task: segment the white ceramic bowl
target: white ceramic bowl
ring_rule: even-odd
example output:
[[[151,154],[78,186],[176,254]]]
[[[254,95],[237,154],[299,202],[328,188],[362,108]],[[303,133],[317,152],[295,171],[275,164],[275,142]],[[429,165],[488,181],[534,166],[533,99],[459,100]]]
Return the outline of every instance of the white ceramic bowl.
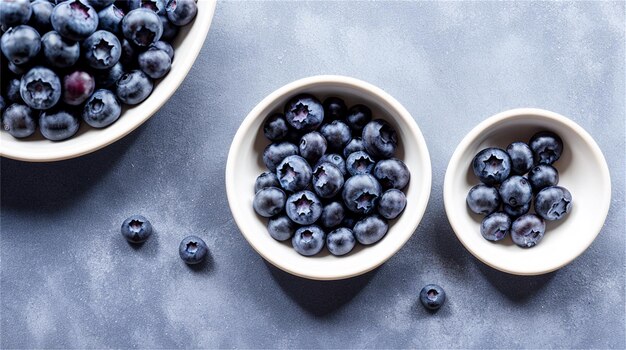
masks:
[[[301,277],[320,280],[336,280],[360,275],[377,267],[399,250],[415,231],[423,215],[429,198],[431,185],[431,168],[428,150],[420,130],[409,112],[397,101],[383,90],[360,80],[341,76],[315,76],[296,81],[278,89],[261,101],[247,116],[234,137],[228,157],[226,169],[226,188],[230,209],[241,232],[255,250],[265,259],[282,270]],[[272,112],[283,111],[284,105],[289,98],[303,92],[310,93],[323,100],[330,95],[341,96],[349,106],[358,103],[363,103],[372,109],[374,118],[386,119],[395,128],[399,136],[398,158],[406,163],[411,173],[411,179],[406,191],[408,202],[404,213],[391,223],[389,232],[382,240],[371,246],[358,246],[348,256],[336,257],[324,250],[316,256],[306,257],[300,255],[291,247],[291,241],[279,242],[270,237],[266,229],[267,220],[257,215],[253,210],[254,184],[257,176],[266,170],[262,160],[262,152],[269,142],[263,135],[262,127],[265,119]]]
[[[175,49],[175,55],[170,72],[156,84],[152,94],[145,101],[138,105],[130,108],[125,107],[120,118],[113,124],[106,128],[100,129],[91,128],[84,122],[75,136],[67,140],[59,142],[54,142],[44,139],[38,130],[32,137],[19,140],[14,138],[5,131],[0,131],[0,156],[26,161],[39,162],[55,161],[77,157],[100,149],[120,139],[138,127],[152,116],[171,96],[177,89],[187,75],[202,47],[209,30],[216,6],[216,0],[202,0],[197,2],[198,8],[197,16],[192,23],[182,28],[172,44]]]
[[[547,273],[563,267],[584,252],[601,230],[609,210],[611,195],[611,185],[608,167],[599,146],[584,129],[569,119],[556,113],[540,109],[524,108],[506,111],[491,117],[476,126],[458,145],[448,165],[444,183],[444,203],[448,219],[459,240],[477,258],[492,267],[508,273],[520,275],[535,275]],[[524,249],[514,245],[509,236],[503,241],[495,243],[485,240],[480,233],[481,216],[471,212],[466,206],[466,196],[471,187],[480,182],[473,173],[471,166],[472,159],[479,151],[487,147],[499,147],[504,149],[513,141],[528,142],[533,133],[546,129],[557,133],[563,140],[564,150],[560,159],[553,164],[559,172],[559,185],[568,188],[573,198],[573,209],[564,219],[557,222],[547,221],[545,237],[535,247]]]

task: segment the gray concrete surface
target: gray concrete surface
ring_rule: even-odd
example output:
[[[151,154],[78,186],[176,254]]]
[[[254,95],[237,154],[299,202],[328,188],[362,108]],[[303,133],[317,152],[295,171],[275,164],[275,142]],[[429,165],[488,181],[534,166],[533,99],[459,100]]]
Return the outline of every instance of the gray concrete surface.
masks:
[[[213,25],[200,57],[179,90],[157,115],[128,137],[103,150],[79,159],[50,164],[29,164],[1,159],[1,348],[129,348],[221,347],[448,348],[625,348],[625,164],[625,10],[623,2],[528,3],[520,2],[288,3],[219,2]],[[347,281],[324,283],[297,279],[267,265],[246,243],[230,217],[224,187],[224,167],[231,139],[248,111],[272,90],[298,78],[323,73],[345,74],[367,80],[394,95],[414,115],[427,141],[433,164],[433,189],[428,209],[415,235],[395,257],[373,273]],[[606,225],[592,246],[577,260],[557,272],[537,277],[516,277],[494,271],[473,258],[457,241],[444,215],[442,196],[443,177],[447,162],[461,138],[481,120],[500,111],[519,106],[541,107],[562,113],[586,128],[599,143],[611,168],[614,198]],[[151,219],[158,233],[142,247],[134,250],[119,235],[119,224],[132,213],[142,213]],[[193,233],[204,237],[211,249],[211,261],[199,269],[189,269],[178,259],[177,246],[182,236]],[[429,281],[444,286],[450,299],[439,313],[429,314],[417,302],[418,291]]]

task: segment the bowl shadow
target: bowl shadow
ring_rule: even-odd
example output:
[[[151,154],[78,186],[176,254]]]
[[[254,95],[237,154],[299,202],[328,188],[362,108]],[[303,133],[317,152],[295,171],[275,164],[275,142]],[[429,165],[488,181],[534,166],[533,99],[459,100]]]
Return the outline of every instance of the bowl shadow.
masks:
[[[547,285],[556,275],[556,271],[545,274],[533,276],[522,276],[510,274],[497,270],[488,266],[476,259],[473,259],[478,269],[492,286],[493,286],[511,301],[516,303],[523,304],[527,302],[537,293]]]

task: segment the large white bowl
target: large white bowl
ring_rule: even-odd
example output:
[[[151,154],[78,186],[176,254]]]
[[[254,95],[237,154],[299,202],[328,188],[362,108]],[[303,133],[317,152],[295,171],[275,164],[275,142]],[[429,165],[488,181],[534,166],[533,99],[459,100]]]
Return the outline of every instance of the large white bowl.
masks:
[[[348,278],[370,271],[384,262],[400,249],[415,231],[423,215],[429,198],[431,186],[431,167],[428,150],[421,132],[411,115],[398,101],[382,90],[368,83],[352,78],[340,76],[315,76],[296,81],[280,88],[261,101],[247,116],[234,137],[228,157],[226,169],[226,188],[230,208],[240,231],[254,249],[265,259],[282,270],[301,277],[320,280],[332,280]],[[348,256],[336,257],[324,250],[314,257],[302,257],[291,246],[291,241],[279,242],[270,237],[266,229],[267,220],[257,215],[253,210],[254,186],[256,177],[266,170],[262,160],[262,152],[269,142],[263,135],[262,128],[265,118],[272,112],[283,111],[284,104],[290,97],[303,92],[311,93],[322,100],[331,95],[342,97],[348,105],[363,103],[372,109],[374,118],[386,119],[395,128],[399,136],[398,158],[406,163],[411,173],[411,179],[406,191],[408,203],[404,213],[391,223],[389,231],[382,240],[371,246],[358,246]]]
[[[584,129],[569,119],[556,113],[540,109],[522,108],[503,112],[489,118],[478,125],[463,139],[456,149],[449,163],[444,180],[444,203],[449,222],[461,243],[477,258],[492,267],[508,273],[520,275],[537,275],[557,270],[572,261],[587,249],[601,230],[609,209],[611,197],[611,185],[608,167],[599,146]],[[485,240],[480,233],[481,216],[471,212],[466,206],[466,196],[471,187],[479,183],[471,168],[472,159],[481,150],[488,147],[506,148],[513,141],[528,141],[534,133],[543,130],[553,131],[563,139],[564,149],[561,158],[553,164],[559,172],[559,185],[568,188],[573,198],[573,208],[565,218],[557,222],[547,221],[545,237],[535,247],[524,249],[514,245],[509,236],[503,241],[495,243]]]
[[[216,5],[216,0],[202,0],[197,2],[198,8],[197,16],[192,23],[182,28],[172,44],[175,49],[175,56],[169,74],[158,82],[149,98],[140,104],[131,108],[124,108],[122,115],[115,123],[104,129],[94,129],[83,123],[77,134],[73,137],[65,141],[55,142],[44,139],[38,131],[31,137],[24,139],[15,139],[4,130],[0,131],[0,156],[26,161],[39,162],[55,161],[77,157],[100,149],[120,139],[138,127],[152,116],[167,101],[180,85],[191,68],[201,49],[210,28]]]

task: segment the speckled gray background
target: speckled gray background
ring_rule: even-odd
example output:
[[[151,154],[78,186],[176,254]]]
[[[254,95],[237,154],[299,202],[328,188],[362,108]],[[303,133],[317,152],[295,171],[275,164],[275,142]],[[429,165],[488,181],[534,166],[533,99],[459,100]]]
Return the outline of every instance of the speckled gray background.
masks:
[[[117,144],[79,159],[50,164],[28,164],[1,159],[1,348],[204,347],[413,347],[474,348],[492,347],[625,348],[625,156],[625,8],[623,2],[530,3],[516,2],[310,3],[219,2],[211,31],[195,66],[176,94],[150,121]],[[297,78],[324,73],[352,75],[379,86],[395,96],[415,117],[428,143],[433,165],[433,189],[428,209],[415,235],[398,254],[378,270],[353,280],[325,283],[294,278],[265,264],[240,235],[228,210],[224,184],[224,168],[230,141],[247,112],[271,91]],[[607,157],[613,181],[613,201],[606,225],[592,246],[579,259],[557,272],[538,277],[516,277],[497,272],[477,261],[458,243],[445,217],[442,200],[443,177],[447,162],[461,138],[480,121],[502,110],[525,106],[542,107],[567,115],[592,133]],[[150,217],[158,233],[139,250],[127,245],[118,232],[122,219],[136,212]],[[182,236],[193,233],[204,237],[211,249],[211,261],[200,269],[190,270],[178,258],[177,247]],[[416,303],[418,291],[427,282],[437,282],[447,290],[449,300],[440,312],[431,315]]]

